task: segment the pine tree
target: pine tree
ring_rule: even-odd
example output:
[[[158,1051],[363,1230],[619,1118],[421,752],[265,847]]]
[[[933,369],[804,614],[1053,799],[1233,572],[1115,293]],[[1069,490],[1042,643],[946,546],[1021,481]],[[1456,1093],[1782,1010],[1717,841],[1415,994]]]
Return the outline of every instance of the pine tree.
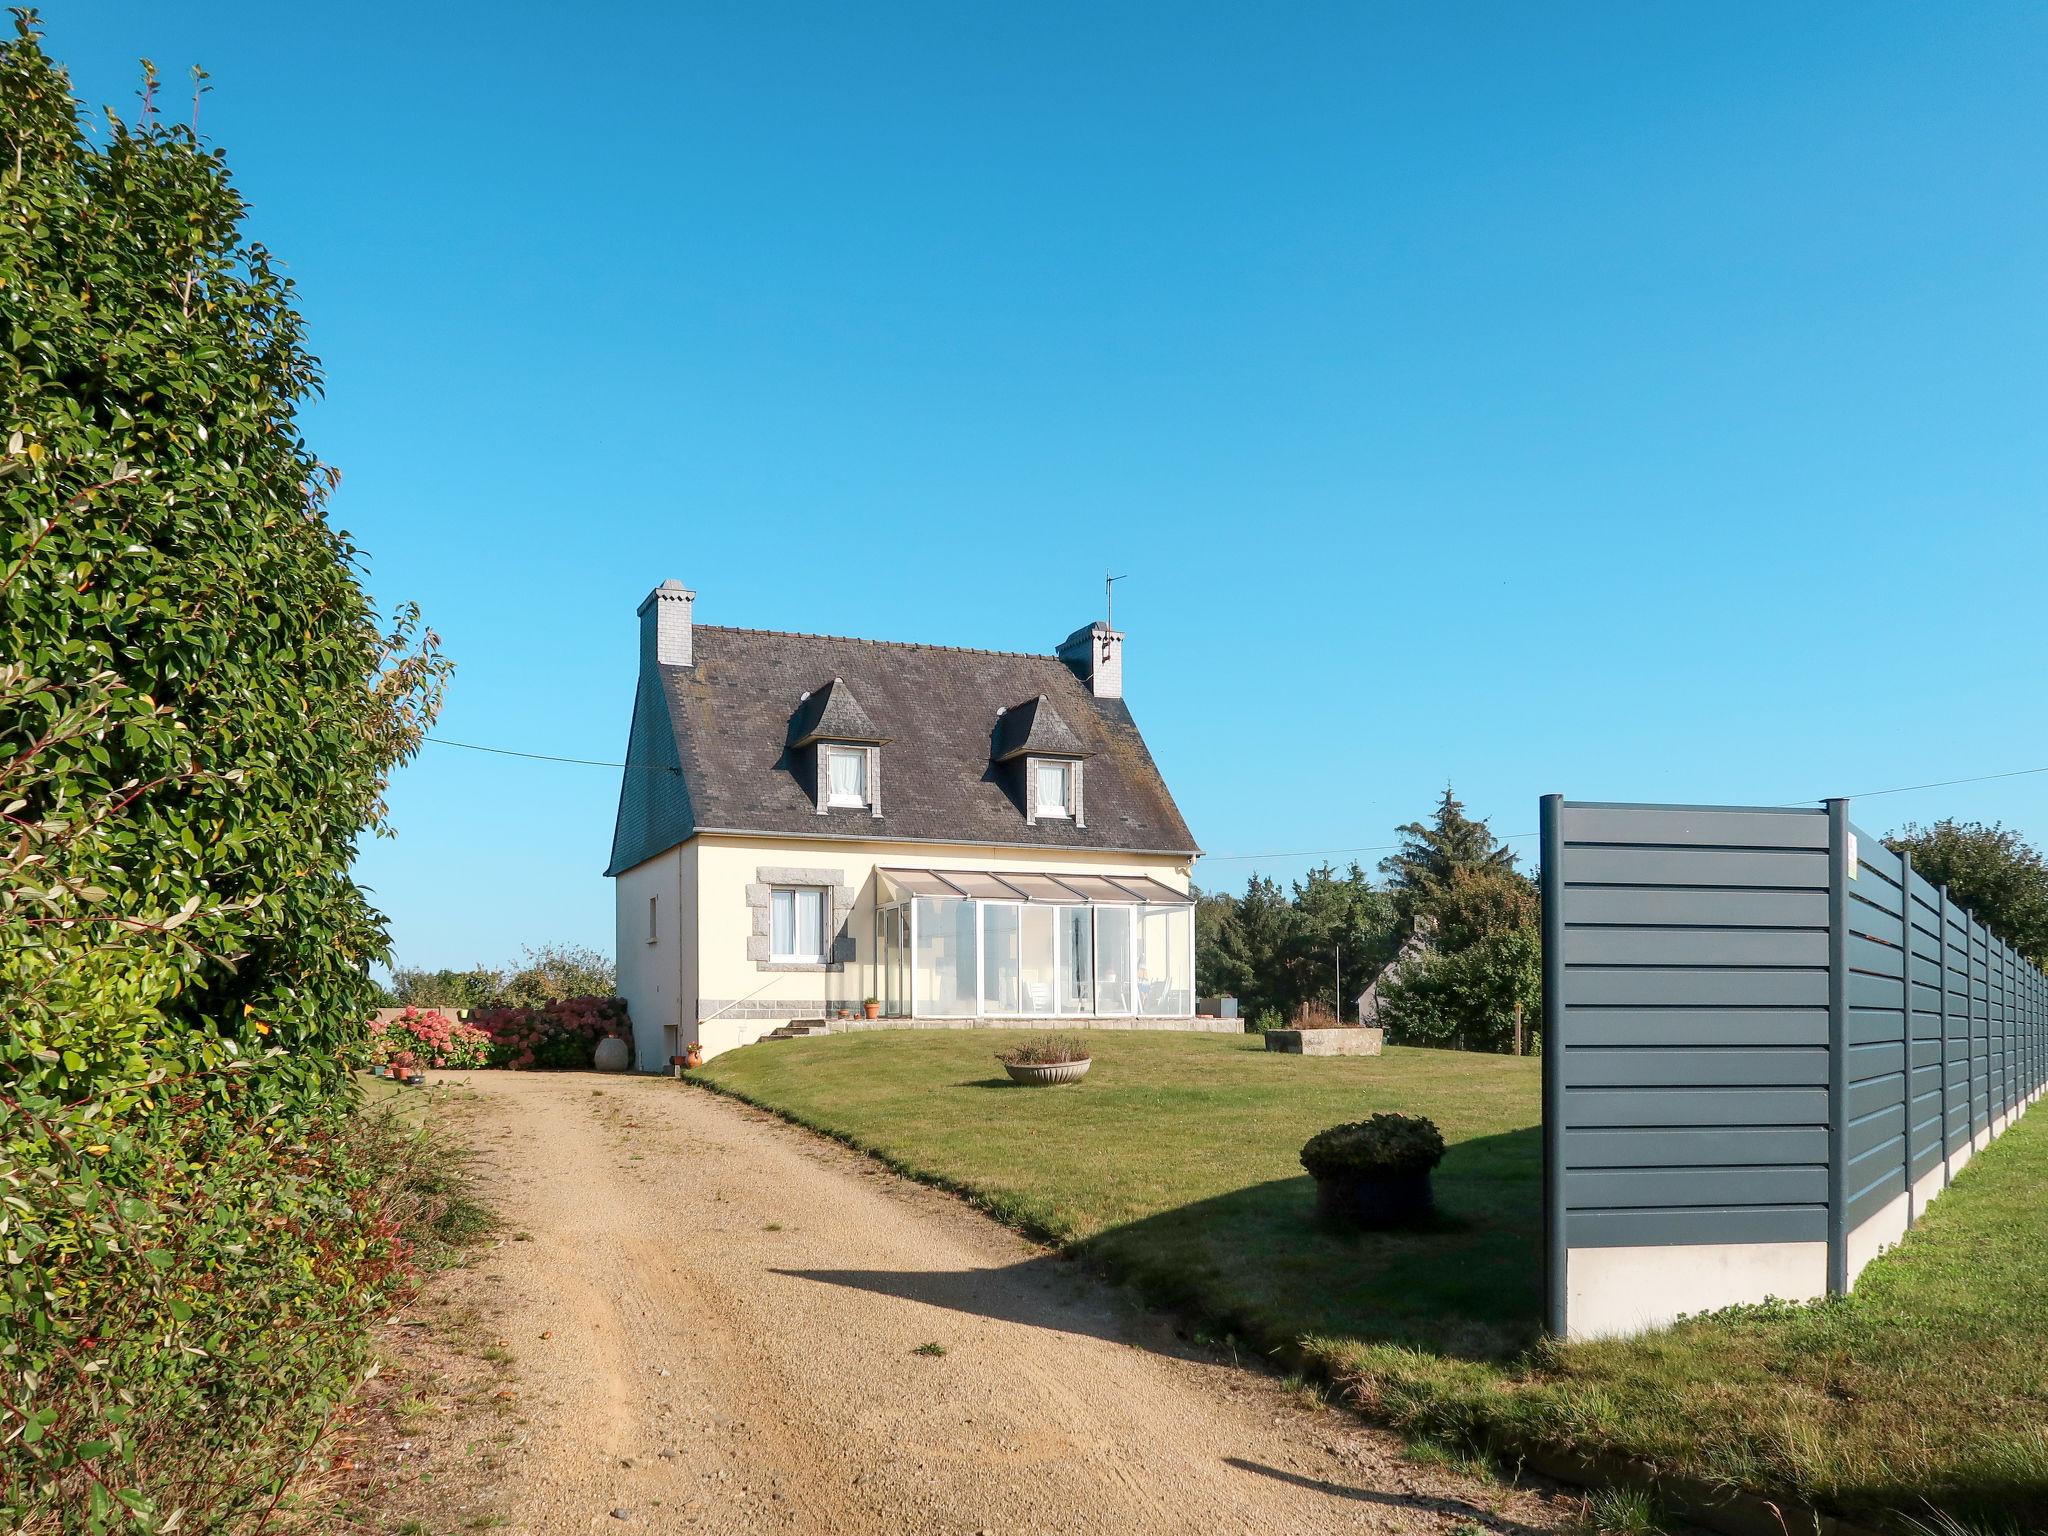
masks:
[[[1412,822],[1396,829],[1404,841],[1398,851],[1380,862],[1402,917],[1404,931],[1412,930],[1416,914],[1447,893],[1453,872],[1459,869],[1490,868],[1513,872],[1517,858],[1506,845],[1497,842],[1485,820],[1470,818],[1448,783],[1429,823]]]

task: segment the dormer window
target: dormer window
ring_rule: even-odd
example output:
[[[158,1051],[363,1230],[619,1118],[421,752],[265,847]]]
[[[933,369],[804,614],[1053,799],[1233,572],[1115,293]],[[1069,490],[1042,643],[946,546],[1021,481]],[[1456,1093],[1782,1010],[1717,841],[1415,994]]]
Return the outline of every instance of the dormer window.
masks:
[[[1035,815],[1040,818],[1068,818],[1072,813],[1072,776],[1073,764],[1061,761],[1034,760],[1035,796]]]
[[[992,754],[1029,826],[1044,821],[1069,821],[1076,830],[1086,830],[1082,777],[1087,748],[1060,716],[1046,696],[1042,695],[998,712],[992,737]]]
[[[787,764],[796,781],[810,794],[820,817],[836,810],[863,810],[876,819],[882,816],[879,791],[880,751],[886,743],[842,676],[833,678],[819,689],[802,694],[790,721]]]
[[[833,808],[869,808],[868,778],[868,751],[867,747],[827,746],[822,749],[825,760],[828,805]]]

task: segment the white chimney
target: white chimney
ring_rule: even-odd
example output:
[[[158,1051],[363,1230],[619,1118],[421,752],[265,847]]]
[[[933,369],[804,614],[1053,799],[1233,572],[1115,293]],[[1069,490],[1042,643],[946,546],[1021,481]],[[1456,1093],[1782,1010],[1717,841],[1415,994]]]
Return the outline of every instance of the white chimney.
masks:
[[[1122,698],[1122,650],[1124,635],[1111,629],[1105,621],[1097,621],[1076,631],[1057,647],[1056,655],[1089,686],[1093,696],[1100,698]]]
[[[696,593],[671,578],[650,593],[637,610],[641,625],[641,663],[643,668],[655,665],[690,667],[693,663],[693,632],[692,607]]]

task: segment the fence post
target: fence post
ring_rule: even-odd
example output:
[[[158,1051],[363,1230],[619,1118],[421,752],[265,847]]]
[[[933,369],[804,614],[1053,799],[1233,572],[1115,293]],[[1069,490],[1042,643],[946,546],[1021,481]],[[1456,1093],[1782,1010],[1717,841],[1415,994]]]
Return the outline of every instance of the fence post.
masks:
[[[1950,1053],[1948,941],[1949,897],[1947,888],[1944,884],[1938,892],[1938,912],[1940,980],[1939,1006],[1940,1014],[1940,1056],[1941,1076],[1940,1148],[1943,1188],[1949,1185],[1952,1147]]]
[[[1912,860],[1909,848],[1900,852],[1902,976],[1903,1085],[1902,1089],[1904,1182],[1909,1230],[1917,1221],[1914,1167],[1915,1051],[1916,1010],[1913,972],[1914,954],[1912,938],[1914,905]]]
[[[1564,981],[1563,849],[1561,823],[1563,796],[1551,793],[1541,798],[1539,861],[1543,1019],[1541,1044],[1543,1192],[1546,1250],[1545,1325],[1551,1335],[1562,1338],[1568,1331],[1566,1272],[1568,1254],[1564,1204],[1564,1063],[1567,1021]]]
[[[1847,1024],[1848,852],[1848,800],[1841,798],[1827,799],[1829,876],[1828,1001],[1829,1020],[1827,1293],[1842,1295],[1848,1291],[1846,1173]]]

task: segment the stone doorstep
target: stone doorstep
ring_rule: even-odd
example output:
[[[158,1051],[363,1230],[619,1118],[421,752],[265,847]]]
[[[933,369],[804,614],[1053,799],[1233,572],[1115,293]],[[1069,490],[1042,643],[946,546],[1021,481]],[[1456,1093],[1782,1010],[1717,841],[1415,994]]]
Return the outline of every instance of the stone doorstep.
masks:
[[[1379,1056],[1384,1049],[1384,1029],[1371,1026],[1345,1026],[1328,1028],[1268,1030],[1264,1037],[1267,1051],[1316,1056]]]

